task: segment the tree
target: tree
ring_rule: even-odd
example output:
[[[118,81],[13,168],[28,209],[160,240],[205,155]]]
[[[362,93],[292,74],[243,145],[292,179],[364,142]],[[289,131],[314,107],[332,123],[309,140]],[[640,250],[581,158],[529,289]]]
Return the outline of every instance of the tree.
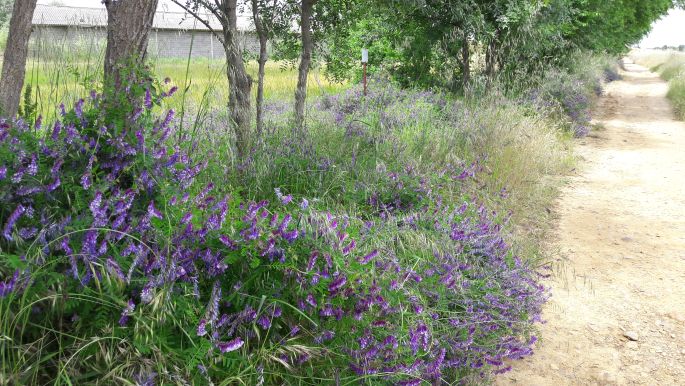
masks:
[[[37,0],[23,0],[14,2],[14,4],[3,62],[2,73],[0,80],[0,110],[7,116],[14,117],[17,113],[22,90],[24,82],[26,62],[28,53],[28,45],[31,33],[32,21],[34,11],[36,6]]]
[[[229,95],[228,110],[235,127],[236,137],[236,146],[239,158],[244,158],[252,147],[251,119],[251,93],[252,79],[247,73],[243,60],[243,51],[239,44],[238,38],[239,34],[237,23],[237,0],[171,0],[176,4],[183,8],[186,12],[202,23],[214,34],[224,47],[227,63],[227,76],[229,84]],[[221,22],[222,31],[215,31],[207,18],[201,15],[200,8],[208,11]]]
[[[268,42],[273,36],[275,26],[279,24],[281,14],[278,10],[278,0],[274,0],[271,4],[268,0],[250,0],[250,2],[255,29],[259,42],[258,71],[258,81],[256,101],[256,127],[257,137],[261,136],[263,129],[263,111],[264,89],[265,67],[268,57]]]
[[[300,21],[301,45],[302,45],[300,62],[298,70],[298,81],[295,93],[295,121],[298,128],[304,125],[305,106],[307,93],[307,82],[312,58],[312,54],[314,43],[312,35],[312,24],[313,8],[317,0],[302,0],[300,7]]]
[[[146,56],[149,37],[149,33],[152,27],[157,7],[158,0],[139,1],[135,0],[104,0],[108,15],[107,42],[104,65],[106,85],[114,93],[121,91],[122,83],[122,71],[128,67],[139,67],[143,65]]]

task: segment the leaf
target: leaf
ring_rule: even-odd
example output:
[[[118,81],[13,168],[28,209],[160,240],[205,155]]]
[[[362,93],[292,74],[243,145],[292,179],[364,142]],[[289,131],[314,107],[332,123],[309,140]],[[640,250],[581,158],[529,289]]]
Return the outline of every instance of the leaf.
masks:
[[[6,260],[5,260],[8,266],[13,269],[21,269],[19,270],[26,268],[27,264],[26,262],[22,260],[20,256],[16,255],[5,255]]]

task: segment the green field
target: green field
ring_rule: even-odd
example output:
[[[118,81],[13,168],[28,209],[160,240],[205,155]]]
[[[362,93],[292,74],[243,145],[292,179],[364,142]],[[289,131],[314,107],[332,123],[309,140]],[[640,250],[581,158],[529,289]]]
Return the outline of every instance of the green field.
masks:
[[[58,60],[42,61],[37,57],[27,64],[26,85],[31,85],[34,92],[32,98],[38,106],[38,111],[45,117],[53,117],[60,103],[75,101],[84,96],[92,89],[97,89],[101,81],[102,60],[97,59],[92,61],[82,58],[77,61]],[[160,79],[171,78],[170,87],[174,85],[180,90],[173,97],[167,100],[168,107],[193,111],[200,106],[215,108],[223,107],[228,99],[228,83],[225,70],[225,60],[198,59],[194,58],[189,62],[184,59],[158,59],[150,63],[154,74]],[[283,62],[267,62],[265,78],[265,101],[292,100],[297,81],[297,70]],[[331,82],[327,79],[321,68],[315,68],[309,75],[309,95],[313,97],[337,93],[347,88],[347,84]],[[249,61],[248,70],[254,80],[252,92],[256,96],[256,83],[258,67],[256,61]]]

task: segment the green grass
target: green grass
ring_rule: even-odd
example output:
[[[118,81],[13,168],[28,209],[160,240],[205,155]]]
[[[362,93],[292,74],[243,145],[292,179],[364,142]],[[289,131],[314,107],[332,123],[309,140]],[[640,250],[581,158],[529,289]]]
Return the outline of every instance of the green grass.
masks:
[[[38,111],[46,117],[54,116],[57,106],[61,103],[70,103],[84,96],[101,81],[102,60],[96,59],[92,60],[64,61],[58,60],[42,61],[38,58],[34,58],[27,64],[26,85],[32,85],[38,107]],[[177,85],[180,91],[167,101],[169,107],[179,110],[183,107],[193,110],[202,106],[217,108],[225,106],[228,96],[228,86],[224,60],[192,59],[190,63],[182,59],[159,59],[151,64],[153,72],[160,79],[171,78],[171,85]],[[297,82],[297,71],[281,62],[267,62],[265,77],[265,101],[292,100]],[[308,95],[312,97],[336,93],[347,88],[348,84],[331,82],[325,77],[321,68],[315,68],[310,72]],[[246,68],[255,81],[252,92],[256,96],[257,63],[251,60]]]

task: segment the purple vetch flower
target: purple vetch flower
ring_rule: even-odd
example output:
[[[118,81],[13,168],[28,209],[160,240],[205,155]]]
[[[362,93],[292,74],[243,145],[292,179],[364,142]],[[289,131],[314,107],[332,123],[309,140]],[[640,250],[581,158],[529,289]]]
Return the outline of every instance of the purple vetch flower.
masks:
[[[48,185],[45,188],[47,192],[51,192],[57,189],[61,184],[61,180],[59,176],[56,176],[52,182]]]
[[[0,180],[4,180],[6,178],[7,172],[7,167],[3,165],[1,166],[0,167]]]
[[[313,307],[317,307],[317,302],[314,296],[310,293],[311,294],[308,294],[306,298],[306,302],[311,306]]]
[[[347,282],[347,278],[343,275],[339,275],[334,279],[331,282],[328,287],[328,289],[330,293],[334,293],[341,289]]]
[[[42,191],[44,189],[43,188],[36,186],[27,186],[17,190],[16,194],[19,196],[29,196],[37,193]]]
[[[128,299],[127,305],[122,312],[119,321],[119,325],[123,327],[127,324],[129,318],[133,313],[135,310],[136,305],[132,299]]]
[[[426,350],[428,349],[429,339],[430,336],[427,327],[424,323],[420,322],[415,329],[409,329],[409,339],[410,337],[409,345],[415,356],[419,349]]]
[[[275,188],[274,190],[277,197],[282,204],[285,205],[289,204],[293,199],[292,195],[283,195],[280,189],[281,188]]]
[[[106,267],[108,271],[111,275],[115,276],[121,280],[122,281],[126,281],[126,277],[125,277],[123,272],[119,265],[115,260],[110,257],[111,258],[107,258],[106,263]]]
[[[20,204],[19,204],[14,210],[9,217],[3,229],[3,235],[7,240],[11,241],[13,240],[12,235],[12,230],[17,222],[24,213],[25,215],[27,208]]]
[[[89,208],[94,219],[93,224],[94,227],[104,227],[107,223],[107,211],[106,206],[103,205],[103,196],[101,191],[97,191],[94,198],[89,205]]]
[[[406,380],[398,382],[398,385],[401,386],[419,386],[421,385],[423,381],[420,379],[412,379],[410,380]]]
[[[355,240],[351,240],[350,243],[342,249],[342,254],[345,256],[349,254],[356,246],[356,242]]]
[[[38,234],[38,230],[35,226],[30,228],[23,228],[19,230],[19,234],[22,239],[26,240],[34,237]]]
[[[210,324],[214,324],[218,318],[219,314],[219,305],[221,298],[221,289],[220,285],[217,280],[214,284],[211,297],[208,304],[206,312],[206,318]]]
[[[74,107],[74,111],[76,115],[79,119],[83,119],[83,107],[85,102],[84,99],[79,99],[75,105]]]
[[[377,257],[378,253],[378,250],[373,250],[373,251],[366,255],[360,258],[359,261],[362,264],[366,264],[376,257]]]
[[[62,128],[62,124],[61,121],[57,121],[54,125],[51,136],[52,140],[57,141]]]
[[[42,126],[42,122],[43,118],[42,115],[38,115],[38,116],[36,119],[34,126],[35,130],[37,131],[41,130]]]
[[[153,284],[149,281],[143,288],[140,293],[141,301],[144,303],[150,303],[153,299],[154,295],[153,290]]]
[[[35,176],[38,171],[37,156],[34,152],[34,154],[32,154],[30,162],[26,170],[26,173],[31,176]]]
[[[257,321],[257,323],[262,329],[267,330],[271,327],[271,323],[272,323],[271,319],[266,315],[262,315]]]
[[[206,327],[207,323],[207,320],[205,319],[201,319],[198,325],[197,330],[197,335],[200,336],[205,336],[207,333]]]
[[[154,205],[154,201],[150,201],[147,211],[148,215],[150,218],[154,218],[163,219],[163,215],[162,214]]]
[[[237,249],[237,245],[235,241],[232,240],[232,239],[225,235],[221,235],[219,238],[219,239],[221,242],[223,244],[231,250],[233,250]]]
[[[216,346],[222,353],[226,353],[234,351],[238,349],[244,345],[244,341],[239,337],[236,337],[236,338],[230,341],[226,342],[220,342],[216,344]]]
[[[308,262],[306,271],[309,272],[313,269],[315,265],[319,255],[319,252],[317,251],[313,251],[311,254]]]
[[[301,204],[300,203],[300,207],[302,210],[306,210],[309,206],[309,201],[305,198],[303,198]]]
[[[0,298],[4,298],[15,290],[16,284],[19,278],[20,272],[19,270],[15,270],[14,274],[13,275],[9,280],[1,281],[0,284]]]
[[[192,217],[193,217],[192,212],[188,212],[181,218],[180,222],[181,224],[186,225],[191,221]]]
[[[88,190],[92,185],[92,183],[91,174],[87,172],[84,174],[83,174],[80,180],[80,183],[83,188],[83,189]]]
[[[147,88],[145,92],[144,106],[148,109],[151,109],[152,107],[152,98],[151,93],[149,88]]]
[[[60,158],[54,163],[51,169],[51,174],[53,177],[57,177],[64,162],[64,160]]]

